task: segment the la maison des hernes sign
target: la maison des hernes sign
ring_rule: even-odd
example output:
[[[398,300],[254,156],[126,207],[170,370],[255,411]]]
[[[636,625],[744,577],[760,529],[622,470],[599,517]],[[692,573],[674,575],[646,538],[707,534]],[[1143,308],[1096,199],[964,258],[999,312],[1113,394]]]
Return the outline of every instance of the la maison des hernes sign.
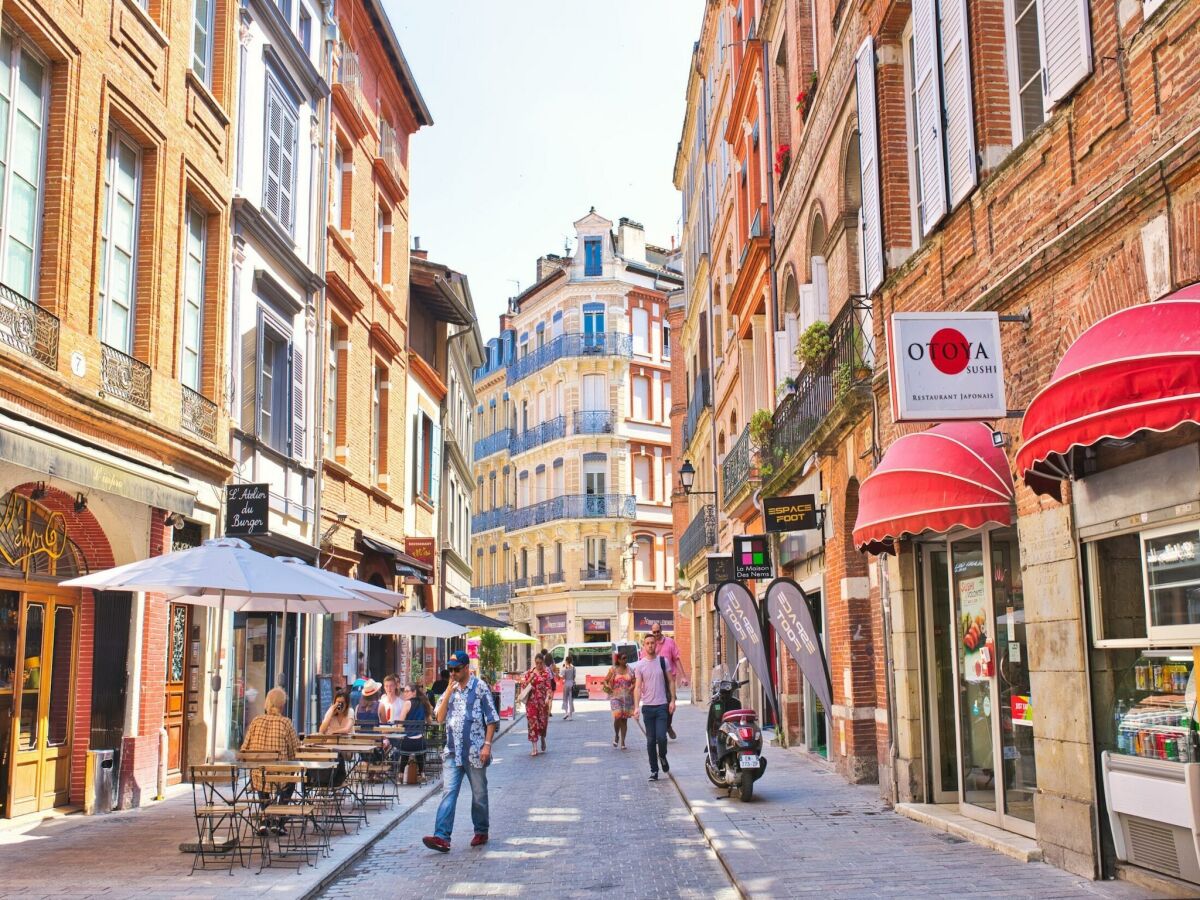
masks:
[[[999,317],[997,313],[896,313],[891,316],[887,330],[888,358],[893,415],[896,422],[920,422],[960,420],[986,420],[1002,418],[1007,414]]]

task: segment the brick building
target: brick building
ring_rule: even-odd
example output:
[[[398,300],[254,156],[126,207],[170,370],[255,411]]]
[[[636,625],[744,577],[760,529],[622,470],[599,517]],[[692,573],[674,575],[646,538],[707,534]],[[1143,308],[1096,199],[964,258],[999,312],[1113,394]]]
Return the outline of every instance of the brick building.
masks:
[[[204,619],[153,597],[59,589],[63,577],[163,553],[170,543],[192,543],[216,528],[221,489],[231,470],[225,390],[233,115],[235,110],[234,9],[227,3],[171,8],[126,2],[53,8],[14,1],[6,6],[0,48],[4,58],[4,216],[0,298],[0,491],[5,512],[0,530],[0,738],[5,748],[0,776],[0,810],[5,817],[83,801],[85,757],[89,747],[116,750],[121,804],[135,805],[159,794],[160,739],[165,732],[167,780],[179,778],[193,733],[206,734],[202,716],[188,722],[187,711],[199,698],[185,690],[201,666],[193,649],[203,636]]]
[[[758,471],[763,495],[814,494],[826,511],[823,529],[784,537],[778,560],[814,600],[832,673],[833,709],[816,708],[809,687],[785,667],[779,673],[788,739],[826,755],[847,778],[874,782],[905,813],[972,836],[999,827],[1011,846],[1083,875],[1200,879],[1190,834],[1164,811],[1129,798],[1153,795],[1188,804],[1168,783],[1182,772],[1179,754],[1134,741],[1157,709],[1184,709],[1183,687],[1200,634],[1192,611],[1178,605],[1200,506],[1195,403],[1194,290],[1160,301],[1196,281],[1196,105],[1161,100],[1184,96],[1200,75],[1191,51],[1200,10],[1179,1],[1105,5],[1058,0],[848,4],[817,1],[763,3],[756,37],[765,43],[772,115],[775,303],[769,310],[781,393]],[[897,420],[898,388],[884,362],[895,313],[999,313],[1008,417],[964,424]],[[981,484],[991,500],[937,510],[930,491]],[[709,92],[703,37],[680,152],[685,162],[695,104]],[[1107,378],[1143,347],[1141,363],[1159,373],[1111,390]],[[712,179],[683,181],[685,210],[696,210]],[[705,33],[714,14],[738,15],[738,7],[717,2],[706,10]],[[1150,853],[1152,835],[1166,851]],[[1157,880],[1155,891],[1181,889]]]

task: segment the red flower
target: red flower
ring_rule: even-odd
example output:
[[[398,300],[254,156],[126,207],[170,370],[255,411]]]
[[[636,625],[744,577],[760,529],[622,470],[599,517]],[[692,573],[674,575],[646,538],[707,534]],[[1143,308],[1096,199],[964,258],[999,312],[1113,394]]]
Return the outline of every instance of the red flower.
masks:
[[[775,154],[774,171],[776,175],[782,175],[784,169],[790,159],[790,145],[784,144],[778,147]]]

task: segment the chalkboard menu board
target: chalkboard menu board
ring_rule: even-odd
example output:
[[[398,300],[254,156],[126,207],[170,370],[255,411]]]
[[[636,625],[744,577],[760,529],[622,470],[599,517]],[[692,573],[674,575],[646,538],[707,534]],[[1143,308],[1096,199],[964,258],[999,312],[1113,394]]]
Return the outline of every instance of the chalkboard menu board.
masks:
[[[318,705],[318,717],[322,718],[327,710],[332,706],[334,692],[332,675],[320,675],[316,675],[317,681]]]

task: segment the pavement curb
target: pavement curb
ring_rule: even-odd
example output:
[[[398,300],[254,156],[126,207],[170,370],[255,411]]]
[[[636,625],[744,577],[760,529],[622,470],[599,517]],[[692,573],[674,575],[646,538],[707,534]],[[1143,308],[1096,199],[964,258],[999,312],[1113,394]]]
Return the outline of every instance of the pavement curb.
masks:
[[[710,849],[713,853],[735,889],[743,900],[751,900],[752,895],[741,881],[714,842],[713,836],[704,824],[674,774],[667,772],[668,777],[682,800],[690,816]],[[634,720],[645,735],[645,729],[640,717]]]
[[[382,839],[421,808],[425,802],[441,790],[441,779],[439,778],[406,810],[400,813],[376,834],[334,867],[311,888],[300,896],[300,900],[308,900],[319,896],[348,869],[357,863]],[[512,719],[506,727],[496,733],[496,738],[504,736],[523,718],[523,714]]]

